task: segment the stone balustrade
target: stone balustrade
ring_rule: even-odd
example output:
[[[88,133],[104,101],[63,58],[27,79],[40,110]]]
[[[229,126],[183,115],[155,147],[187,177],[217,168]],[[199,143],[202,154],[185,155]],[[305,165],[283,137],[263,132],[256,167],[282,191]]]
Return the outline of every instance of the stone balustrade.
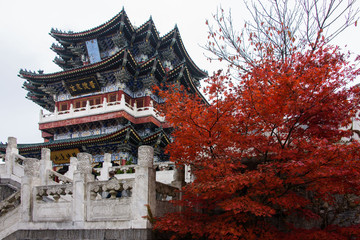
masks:
[[[20,205],[20,200],[21,194],[20,196],[20,191],[17,191],[2,201],[0,203],[0,217],[7,213],[15,208]]]
[[[134,179],[114,179],[116,178],[106,181],[100,181],[90,182],[88,185],[88,191],[91,200],[95,200],[99,198],[103,199],[105,197],[103,193],[108,193],[110,199],[114,199],[117,197],[117,193],[119,192],[121,193],[121,197],[131,197],[132,193],[132,190],[134,186]]]
[[[60,185],[54,185],[42,186],[38,186],[34,187],[35,191],[36,199],[38,201],[49,201],[49,198],[56,202],[58,202],[61,196],[72,195],[73,188],[72,184],[64,184]]]
[[[173,162],[167,161],[165,162],[158,162],[154,163],[154,165],[158,171],[162,171],[164,170],[168,171],[169,170],[174,170],[175,168],[175,163]]]
[[[72,179],[66,176],[54,171],[50,169],[47,169],[47,172],[48,180],[54,182],[52,183],[56,183],[63,184],[72,183]]]
[[[52,170],[51,154],[49,149],[42,149],[40,160],[32,158],[26,158],[19,156],[15,139],[9,139],[10,143],[6,152],[5,161],[6,169],[10,171],[4,176],[0,171],[0,177],[9,176],[14,173],[14,166],[20,166],[23,170],[22,176],[17,176],[21,183],[21,189],[0,203],[0,240],[12,233],[22,229],[38,230],[43,229],[65,230],[84,229],[117,229],[143,231],[148,231],[151,227],[151,223],[143,217],[147,215],[149,207],[155,216],[160,216],[175,209],[168,200],[177,200],[180,195],[177,187],[182,185],[178,183],[183,177],[178,179],[171,177],[172,182],[177,183],[172,186],[162,183],[156,182],[156,173],[155,168],[159,167],[163,170],[172,169],[173,163],[153,164],[154,158],[153,148],[149,146],[140,146],[138,150],[138,165],[111,166],[111,155],[107,153],[104,157],[103,167],[99,170],[101,174],[97,180],[92,173],[92,155],[85,153],[79,153],[76,158],[72,157],[70,163],[69,170],[64,176]],[[108,179],[110,171],[124,172],[115,176],[119,178]],[[161,171],[172,173],[177,170]],[[22,164],[16,161],[16,159],[20,159]]]
[[[16,182],[21,182],[21,179],[24,174],[24,165],[25,157],[19,155],[19,152],[17,148],[17,142],[16,138],[12,137],[9,137],[5,156],[3,156],[4,161],[5,159],[5,164],[1,164],[0,169],[0,178],[3,179],[9,179]]]
[[[161,122],[165,122],[165,118],[159,115],[159,114],[153,106],[152,101],[150,106],[143,107],[139,108],[135,105],[133,106],[127,103],[125,99],[124,95],[122,95],[121,100],[113,102],[107,102],[105,98],[102,104],[96,105],[90,105],[88,100],[86,107],[74,108],[72,104],[70,104],[70,109],[63,111],[59,111],[55,107],[55,112],[51,113],[44,114],[41,109],[39,123],[41,124],[50,122],[70,119],[101,114],[109,113],[113,112],[124,111],[133,116],[138,118],[139,117],[153,116],[154,117]]]
[[[114,171],[116,175],[117,174],[130,174],[135,173],[135,169],[137,165],[124,165],[120,166],[114,166],[108,169],[111,171]]]

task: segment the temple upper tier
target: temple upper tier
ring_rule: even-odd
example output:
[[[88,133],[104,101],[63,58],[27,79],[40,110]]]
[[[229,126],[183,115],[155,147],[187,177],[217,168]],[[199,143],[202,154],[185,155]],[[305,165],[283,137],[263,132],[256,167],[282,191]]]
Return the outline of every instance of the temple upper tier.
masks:
[[[22,156],[40,158],[40,148],[46,147],[52,150],[51,160],[56,164],[68,164],[71,156],[75,156],[79,152],[86,152],[92,154],[94,163],[102,162],[105,153],[110,153],[113,163],[122,159],[136,164],[138,147],[145,144],[153,147],[156,161],[166,161],[168,157],[163,150],[171,140],[171,128],[157,110],[157,106],[164,101],[152,92],[153,87],[157,85],[165,88],[172,84],[184,86],[186,90],[203,98],[198,89],[200,85],[200,80],[206,77],[207,73],[198,68],[192,60],[184,47],[177,27],[160,37],[151,18],[141,26],[137,28],[133,27],[124,10],[107,22],[95,28],[81,32],[64,32],[52,29],[50,35],[55,38],[58,43],[52,45],[51,49],[58,55],[54,60],[63,70],[54,73],[34,72],[20,69],[19,76],[25,80],[23,86],[28,92],[26,97],[51,113],[40,112],[39,128],[45,143],[19,145],[19,150]],[[0,145],[0,153],[5,151],[5,146]]]
[[[132,97],[141,94],[150,95],[151,85],[172,82],[178,82],[197,94],[200,79],[206,77],[207,73],[198,68],[192,60],[183,45],[178,28],[176,27],[164,36],[160,37],[151,18],[139,28],[133,27],[128,18],[126,13],[123,9],[119,14],[104,24],[89,30],[81,32],[64,32],[52,29],[50,35],[57,40],[59,44],[53,44],[51,48],[58,55],[54,61],[64,70],[59,72],[47,74],[40,72],[33,72],[25,70],[20,70],[19,76],[26,79],[23,86],[28,92],[27,97],[45,109],[51,111],[55,110],[56,102],[98,92],[123,90]]]

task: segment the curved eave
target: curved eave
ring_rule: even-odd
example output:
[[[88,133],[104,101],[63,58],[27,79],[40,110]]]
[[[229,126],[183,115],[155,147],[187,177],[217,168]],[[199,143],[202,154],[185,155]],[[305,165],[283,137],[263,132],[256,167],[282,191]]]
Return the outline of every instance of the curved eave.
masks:
[[[172,81],[177,78],[180,73],[182,69],[182,68],[186,67],[185,63],[181,63],[172,70],[167,73],[167,81]]]
[[[148,136],[144,137],[142,143],[145,144],[151,144],[155,142],[153,141],[157,141],[161,136],[161,141],[163,142],[165,146],[171,142],[170,138],[168,136],[163,130],[160,130]]]
[[[174,28],[174,29],[167,34],[161,38],[161,41],[160,48],[169,47],[172,43],[172,39],[174,39],[178,46],[180,53],[180,55],[185,57],[185,60],[189,69],[193,76],[200,79],[203,78],[207,77],[207,73],[199,68],[193,61],[186,50],[183,43],[181,38],[180,33],[177,27]]]
[[[69,59],[77,56],[75,55],[70,51],[63,49],[51,47],[50,49],[54,52],[59,56],[62,58],[69,58]]]
[[[170,81],[179,80],[183,80],[190,89],[190,91],[196,94],[202,99],[205,104],[208,104],[208,102],[196,86],[189,70],[187,66],[184,63],[178,66],[168,73],[168,77],[167,81],[172,82]],[[181,75],[181,76],[178,75],[182,74]]]
[[[103,61],[88,65],[73,69],[58,72],[49,74],[37,74],[37,73],[20,70],[19,76],[31,82],[38,83],[52,83],[63,80],[75,78],[102,71],[117,67],[121,64],[124,57],[128,57],[127,58],[127,61],[136,62],[132,57],[130,52],[126,49],[122,49],[122,50],[112,56],[108,58],[103,60]]]
[[[66,32],[60,32],[53,29],[51,30],[50,35],[54,37],[55,39],[64,41],[69,42],[77,42],[91,39],[95,38],[104,33],[108,32],[112,30],[123,22],[127,25],[126,26],[131,30],[129,31],[135,32],[135,30],[131,24],[128,18],[124,9],[114,17],[105,23],[94,28],[85,31],[72,33]]]
[[[156,39],[158,42],[160,39],[160,37],[153,21],[151,17],[150,19],[137,29],[136,30],[136,34],[142,34],[142,33],[150,31],[151,33]]]
[[[136,30],[136,33],[135,42],[140,42],[144,40],[146,41],[150,41],[150,42],[154,48],[155,48],[158,43],[159,41],[160,43],[160,37],[154,23],[151,18],[149,20]]]
[[[72,148],[86,144],[91,144],[107,142],[113,141],[124,135],[126,135],[128,131],[139,141],[141,141],[141,139],[135,131],[131,126],[127,126],[117,131],[116,132],[104,135],[88,137],[84,138],[72,139],[62,140],[50,142],[34,144],[20,144],[19,143],[18,148],[20,152],[28,152],[41,150],[41,148],[57,149]]]
[[[140,70],[139,75],[142,75],[152,73],[160,80],[164,77],[165,77],[166,73],[159,59],[155,56],[144,63],[140,66]],[[152,69],[155,68],[155,71]]]

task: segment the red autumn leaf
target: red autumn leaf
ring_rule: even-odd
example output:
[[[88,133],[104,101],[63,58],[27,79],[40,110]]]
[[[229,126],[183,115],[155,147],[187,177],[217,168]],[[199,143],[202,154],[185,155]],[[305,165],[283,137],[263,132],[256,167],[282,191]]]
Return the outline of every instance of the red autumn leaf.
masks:
[[[353,224],[358,220],[354,211],[359,211],[360,179],[360,147],[358,141],[349,141],[353,133],[349,127],[359,108],[359,87],[346,87],[359,73],[336,48],[321,47],[317,50],[304,53],[296,53],[282,61],[275,60],[270,50],[266,61],[262,61],[255,65],[248,66],[249,71],[238,76],[239,81],[234,79],[220,71],[206,81],[208,85],[204,90],[210,101],[210,105],[182,89],[160,92],[161,97],[167,100],[162,109],[168,122],[174,127],[173,136],[175,141],[168,145],[167,150],[174,162],[181,165],[189,165],[195,180],[182,189],[182,199],[176,203],[182,206],[182,212],[175,212],[158,219],[155,224],[155,228],[172,232],[178,237],[189,236],[193,238],[220,239],[355,239],[360,237],[359,227]]]

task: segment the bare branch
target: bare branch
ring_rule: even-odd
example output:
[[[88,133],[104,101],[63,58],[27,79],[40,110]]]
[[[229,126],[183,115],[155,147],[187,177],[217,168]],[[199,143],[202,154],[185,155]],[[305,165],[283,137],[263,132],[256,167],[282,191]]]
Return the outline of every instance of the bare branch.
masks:
[[[262,61],[267,54],[271,51],[278,59],[284,61],[297,50],[305,49],[311,46],[312,50],[317,49],[322,37],[327,44],[331,41],[348,27],[352,25],[358,20],[360,12],[356,0],[301,0],[297,1],[283,0],[243,0],[246,8],[251,18],[244,21],[244,26],[241,31],[234,24],[230,9],[227,15],[221,7],[217,11],[212,18],[215,22],[214,26],[209,24],[209,43],[204,48],[213,55],[207,57],[212,60],[227,61],[230,67],[240,70],[245,71],[248,64],[253,65],[258,61]]]

